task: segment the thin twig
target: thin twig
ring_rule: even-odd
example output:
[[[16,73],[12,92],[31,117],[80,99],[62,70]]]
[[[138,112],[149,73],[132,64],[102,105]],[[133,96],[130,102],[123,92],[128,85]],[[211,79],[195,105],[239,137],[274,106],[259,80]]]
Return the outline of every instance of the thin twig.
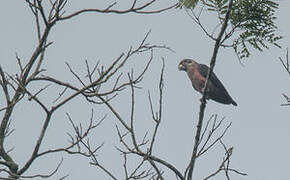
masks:
[[[145,11],[144,9],[154,3],[157,0],[151,0],[151,1],[139,7],[135,7],[135,3],[133,2],[130,8],[125,10],[116,10],[110,9],[116,4],[114,3],[112,4],[107,7],[108,8],[102,9],[83,9],[66,16],[59,17],[59,20],[66,20],[74,17],[84,13],[107,13],[124,14],[128,13],[147,14],[155,14],[163,12],[171,9],[177,6],[178,3],[176,3],[168,7],[161,9],[157,10]]]

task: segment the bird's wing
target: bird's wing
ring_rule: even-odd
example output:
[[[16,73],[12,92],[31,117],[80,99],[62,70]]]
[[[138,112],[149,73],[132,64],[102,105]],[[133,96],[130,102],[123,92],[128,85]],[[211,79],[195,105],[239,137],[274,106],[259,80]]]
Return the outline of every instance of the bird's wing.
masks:
[[[214,73],[212,73],[210,79],[209,78],[210,83],[209,85],[209,89],[213,88],[211,89],[213,90],[209,93],[209,97],[214,100],[221,103],[228,104],[232,104],[236,106],[237,106],[237,104],[231,97],[221,82]],[[209,67],[203,64],[199,64],[198,69],[198,70],[202,76],[206,77],[209,70]],[[212,86],[214,87],[210,87],[210,86],[214,85]]]
[[[215,85],[218,88],[225,91],[227,90],[225,88],[219,79],[217,77],[214,72],[211,75],[210,79],[211,83]],[[203,64],[199,64],[198,69],[201,75],[205,77],[205,79],[209,70],[209,67],[208,66]]]

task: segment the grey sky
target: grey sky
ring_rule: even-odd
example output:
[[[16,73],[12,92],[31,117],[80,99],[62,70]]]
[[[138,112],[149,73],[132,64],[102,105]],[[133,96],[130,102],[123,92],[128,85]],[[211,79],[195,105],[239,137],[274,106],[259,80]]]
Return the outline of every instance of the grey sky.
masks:
[[[76,82],[64,63],[69,62],[74,69],[81,74],[85,75],[85,62],[86,58],[92,65],[99,59],[104,66],[111,62],[123,52],[140,43],[146,33],[152,29],[147,42],[170,46],[176,53],[169,52],[164,50],[157,51],[153,64],[145,76],[142,90],[137,91],[136,108],[136,130],[140,139],[147,130],[152,130],[152,123],[146,91],[151,90],[153,94],[155,108],[157,104],[158,92],[157,86],[161,65],[161,57],[165,58],[166,65],[165,72],[164,110],[162,122],[156,144],[154,154],[167,160],[183,171],[189,160],[192,149],[194,130],[197,122],[201,95],[194,91],[185,73],[177,70],[177,65],[182,58],[192,58],[201,63],[208,64],[212,54],[213,44],[193,22],[183,10],[172,10],[161,14],[153,15],[143,15],[129,14],[123,15],[101,14],[86,14],[74,19],[58,23],[51,32],[49,40],[55,42],[47,51],[44,66],[47,74],[71,82]],[[209,118],[213,113],[217,113],[219,118],[226,117],[226,122],[233,123],[223,141],[229,146],[233,146],[234,150],[231,162],[234,167],[248,174],[247,178],[233,175],[233,179],[268,180],[289,178],[290,145],[289,140],[290,134],[289,107],[280,107],[284,100],[281,93],[290,94],[289,76],[279,62],[278,57],[285,57],[285,49],[272,48],[268,51],[261,52],[254,51],[251,57],[243,61],[242,67],[231,49],[220,49],[214,71],[238,104],[238,107],[221,105],[211,101],[207,104],[205,119]],[[50,125],[41,149],[54,148],[67,143],[66,132],[73,132],[64,113],[69,112],[74,121],[86,123],[90,116],[91,107],[95,110],[95,115],[99,120],[103,115],[108,114],[107,118],[100,128],[96,130],[91,141],[97,145],[105,141],[105,145],[99,154],[100,162],[113,171],[118,177],[122,177],[122,159],[114,147],[119,144],[117,135],[114,127],[117,122],[114,116],[103,106],[90,105],[81,98],[77,98],[59,111],[54,117]],[[0,62],[5,71],[14,74],[18,69],[15,58],[15,51],[24,62],[29,58],[36,44],[35,25],[29,8],[25,2],[5,0],[1,3],[0,10],[1,27],[0,32]],[[12,124],[16,131],[7,139],[7,147],[16,147],[11,153],[22,166],[31,153],[31,149],[34,145],[43,121],[43,114],[34,102],[18,104],[12,118]],[[59,172],[52,179],[68,174],[68,179],[108,179],[98,168],[88,165],[88,160],[82,157],[59,154],[52,157],[48,156],[34,163],[29,173],[35,173],[47,172],[54,168],[60,159],[64,156],[64,162]],[[222,147],[218,146],[198,161],[195,177],[200,179],[216,169],[224,154]],[[282,0],[277,13],[279,32],[284,38],[281,42],[282,47],[289,47],[290,37],[289,12],[290,2],[286,0]],[[111,1],[75,1],[67,3],[68,12],[87,7],[94,7],[99,8],[106,7]],[[124,117],[129,115],[130,104],[126,97],[126,92],[112,102]],[[144,59],[138,57],[130,62],[126,68],[144,66]],[[58,92],[54,90],[42,97],[44,101],[51,103]],[[164,1],[154,7],[168,6],[172,1]],[[214,18],[204,18],[205,23],[210,25]],[[116,7],[125,8],[128,1]],[[166,177],[174,178],[170,172]],[[0,90],[0,98],[3,99],[3,94]],[[0,107],[4,106],[2,99]],[[4,112],[0,112],[1,118]]]

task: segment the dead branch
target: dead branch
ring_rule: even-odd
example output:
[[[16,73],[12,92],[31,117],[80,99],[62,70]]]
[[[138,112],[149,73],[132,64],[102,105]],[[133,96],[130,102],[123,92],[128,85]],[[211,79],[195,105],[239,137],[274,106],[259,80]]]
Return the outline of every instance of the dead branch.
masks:
[[[115,3],[110,4],[107,8],[103,9],[83,9],[66,16],[59,17],[59,20],[66,20],[74,17],[81,14],[88,13],[109,13],[122,14],[128,13],[147,14],[154,14],[163,12],[173,8],[177,6],[178,3],[176,3],[168,7],[161,9],[157,10],[153,10],[147,11],[144,9],[152,5],[156,0],[152,0],[138,7],[136,7],[136,0],[132,3],[131,7],[125,10],[115,10],[111,8],[117,4]]]
[[[147,14],[153,14],[162,12],[174,8],[176,4],[171,6],[155,10],[147,10],[155,4],[156,0],[151,0],[140,5],[134,0],[132,4],[128,9],[122,10],[113,9],[115,2],[104,9],[83,9],[66,15],[65,10],[67,4],[67,0],[50,0],[47,8],[42,0],[25,0],[34,18],[36,26],[36,34],[38,41],[31,55],[26,61],[22,61],[20,57],[16,54],[16,58],[19,69],[18,75],[10,75],[4,71],[0,66],[0,85],[6,100],[6,106],[0,108],[0,111],[4,114],[1,120],[0,129],[0,155],[1,159],[0,164],[8,168],[6,170],[12,179],[22,178],[45,177],[50,175],[42,175],[22,176],[31,166],[35,160],[41,156],[59,152],[74,153],[78,153],[93,158],[93,164],[104,170],[112,179],[116,179],[113,175],[96,161],[96,152],[102,145],[96,148],[92,148],[89,143],[89,140],[85,141],[85,137],[87,137],[90,131],[97,126],[91,124],[86,130],[76,126],[71,120],[76,136],[70,135],[72,141],[70,145],[61,148],[39,152],[41,146],[49,125],[55,112],[77,96],[82,95],[91,103],[102,103],[113,109],[108,102],[115,97],[117,93],[123,90],[127,87],[136,88],[136,85],[141,81],[153,58],[153,50],[160,48],[163,49],[170,49],[164,46],[152,45],[145,43],[149,33],[145,37],[139,47],[135,49],[130,49],[127,53],[123,53],[117,58],[113,62],[108,68],[98,67],[98,63],[94,68],[89,68],[87,63],[87,68],[89,83],[85,83],[68,64],[69,69],[82,85],[82,87],[77,87],[52,77],[39,75],[44,72],[43,66],[45,51],[52,44],[49,40],[49,35],[52,29],[56,26],[57,22],[74,18],[82,14],[91,12],[100,13],[107,13],[124,14],[128,13]],[[5,149],[5,138],[14,131],[9,131],[9,123],[14,110],[15,105],[21,101],[25,95],[29,96],[29,100],[33,100],[46,112],[41,129],[30,156],[21,168],[9,154],[10,150]],[[122,73],[118,73],[131,56],[138,54],[144,53],[149,52],[151,56],[143,71],[136,75],[130,77],[128,82],[121,83]],[[50,82],[54,85],[57,85],[66,89],[60,93],[54,106],[50,106],[46,104],[41,100],[40,95],[46,90],[47,86],[40,89],[35,93],[29,88],[29,84],[37,81]],[[117,76],[113,88],[109,90],[101,92],[101,86],[110,80]],[[71,89],[72,93],[65,97],[64,91]],[[124,123],[123,125],[129,130],[134,128]],[[143,142],[135,145],[139,146],[147,143]],[[97,78],[92,76],[99,73]],[[78,149],[81,145],[83,149]],[[86,152],[82,151],[87,148]],[[77,150],[73,149],[75,146]],[[56,169],[57,172],[59,166]]]
[[[218,169],[214,172],[208,176],[203,179],[206,180],[207,180],[215,176],[221,172],[224,171],[226,176],[227,180],[230,180],[229,172],[231,172],[244,176],[248,175],[247,174],[239,171],[235,169],[231,168],[230,167],[230,157],[232,156],[233,148],[234,147],[227,148],[223,142],[221,141],[219,141],[220,143],[223,147],[225,151],[225,156]]]
[[[116,117],[120,122],[122,126],[125,130],[125,133],[121,133],[121,132],[118,126],[116,126],[117,133],[121,144],[125,149],[117,148],[121,153],[126,155],[131,154],[136,155],[143,158],[144,160],[148,161],[154,170],[156,174],[151,177],[156,177],[156,179],[163,179],[162,172],[158,167],[156,163],[158,163],[166,167],[177,175],[178,178],[184,180],[183,175],[171,164],[159,158],[152,155],[153,154],[152,149],[153,151],[154,144],[157,134],[158,128],[160,124],[162,116],[162,106],[163,88],[164,84],[163,75],[165,67],[164,61],[162,66],[159,84],[159,107],[157,112],[155,113],[153,109],[152,100],[150,93],[148,95],[152,118],[155,125],[154,131],[150,141],[145,140],[147,132],[144,137],[142,142],[137,142],[136,133],[134,130],[134,120],[135,122],[134,111],[135,102],[134,89],[138,88],[133,85],[134,84],[132,80],[134,75],[132,73],[128,75],[131,89],[131,108],[130,123],[126,123],[125,121],[109,103],[106,104],[111,111]],[[148,146],[147,151],[144,152],[140,147],[146,145]]]
[[[229,123],[220,135],[214,140],[210,144],[210,140],[213,139],[214,135],[221,126],[225,118],[222,118],[216,125],[216,120],[217,116],[215,116],[214,122],[212,126],[211,130],[209,130],[208,135],[204,143],[201,147],[198,153],[197,154],[197,158],[205,153],[213,147],[217,142],[221,141],[221,140],[224,136],[230,127],[231,125],[231,123]],[[200,140],[203,140],[203,138],[202,136]],[[209,122],[211,120],[210,118]]]
[[[91,113],[91,115],[89,120],[89,124],[86,129],[81,128],[83,127],[82,125],[78,126],[74,123],[72,119],[68,113],[66,114],[70,123],[74,130],[74,134],[68,133],[67,134],[70,138],[69,144],[70,142],[70,144],[65,147],[64,147],[53,149],[48,150],[38,153],[38,157],[52,153],[63,152],[65,152],[69,154],[81,154],[81,153],[81,149],[79,148],[80,140],[82,140],[89,136],[90,133],[95,129],[100,126],[102,122],[106,119],[107,115],[102,118],[96,123],[94,123],[94,112],[92,108]],[[73,150],[76,146],[77,148],[77,150]],[[103,143],[99,146],[101,147],[103,144]],[[88,154],[82,154],[86,156]]]
[[[12,172],[5,169],[1,169],[1,171],[5,172],[12,178],[7,178],[13,180],[16,178],[19,179],[23,178],[21,179],[26,179],[41,178],[47,178],[51,177],[57,172],[58,172],[59,169],[63,161],[63,160],[62,158],[54,170],[48,174],[40,174],[25,176],[19,176],[21,175],[10,173]],[[5,179],[1,177],[0,177],[0,179]]]

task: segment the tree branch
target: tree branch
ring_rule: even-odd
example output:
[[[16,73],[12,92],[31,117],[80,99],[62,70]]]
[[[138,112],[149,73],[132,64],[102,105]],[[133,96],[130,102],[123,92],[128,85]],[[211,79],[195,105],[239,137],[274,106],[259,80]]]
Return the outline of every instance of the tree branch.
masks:
[[[199,115],[199,119],[197,127],[197,129],[195,137],[195,141],[191,158],[189,165],[189,169],[187,177],[187,180],[192,180],[193,172],[195,164],[196,157],[197,155],[201,132],[203,119],[204,117],[204,113],[206,105],[207,89],[208,85],[208,81],[213,71],[215,64],[217,55],[220,45],[221,40],[224,34],[227,27],[232,6],[233,2],[233,0],[230,0],[227,12],[222,26],[219,34],[215,42],[215,45],[212,58],[211,57],[210,67],[209,71],[207,75],[205,84],[203,98],[202,96],[201,102]]]
[[[177,3],[173,5],[162,9],[149,11],[147,11],[143,10],[153,4],[156,0],[152,0],[147,3],[138,7],[135,7],[135,3],[137,2],[133,2],[131,7],[125,10],[116,10],[110,9],[117,3],[113,3],[106,8],[104,9],[83,9],[66,16],[60,17],[59,20],[66,20],[74,17],[81,14],[88,13],[105,13],[124,14],[128,13],[147,14],[155,14],[163,12],[173,8],[177,6],[178,3]]]

